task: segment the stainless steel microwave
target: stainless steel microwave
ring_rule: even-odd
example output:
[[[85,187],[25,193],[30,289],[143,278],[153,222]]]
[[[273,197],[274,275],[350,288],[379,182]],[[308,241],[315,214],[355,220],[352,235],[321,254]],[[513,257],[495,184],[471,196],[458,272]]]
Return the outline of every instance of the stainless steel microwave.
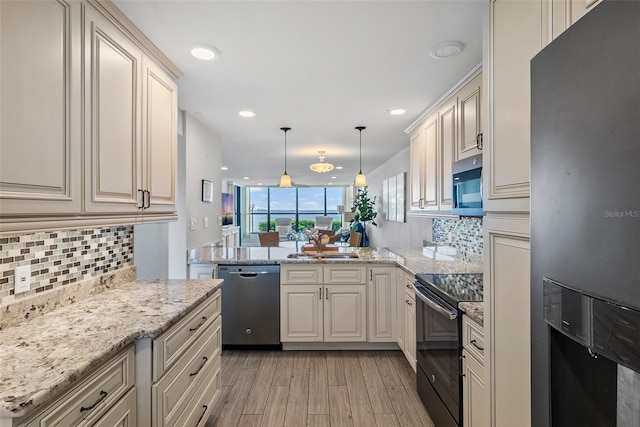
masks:
[[[483,205],[482,176],[482,153],[453,163],[452,167],[453,179],[453,189],[452,214],[463,216],[484,216]]]

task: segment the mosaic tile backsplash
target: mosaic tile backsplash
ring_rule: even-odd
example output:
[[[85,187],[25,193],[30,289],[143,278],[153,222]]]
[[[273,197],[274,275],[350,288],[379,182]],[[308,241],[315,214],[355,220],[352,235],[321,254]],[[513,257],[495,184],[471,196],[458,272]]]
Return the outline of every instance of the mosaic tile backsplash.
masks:
[[[481,256],[483,252],[482,218],[470,217],[464,217],[460,218],[433,218],[433,242],[436,243],[454,247],[464,254]]]
[[[0,237],[0,305],[13,299],[15,284],[14,269],[20,266],[29,265],[31,269],[31,290],[16,296],[20,298],[110,272],[133,266],[133,226],[120,226],[107,228],[57,231],[28,234],[19,234]]]

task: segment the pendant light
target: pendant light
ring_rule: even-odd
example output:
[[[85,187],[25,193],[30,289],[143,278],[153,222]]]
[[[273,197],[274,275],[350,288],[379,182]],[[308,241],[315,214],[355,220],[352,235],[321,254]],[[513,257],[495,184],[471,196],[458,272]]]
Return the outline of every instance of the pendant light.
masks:
[[[319,151],[320,156],[319,157],[319,163],[315,163],[310,165],[310,169],[315,172],[321,173],[325,173],[330,171],[334,169],[334,165],[330,163],[325,163],[325,157],[324,155],[325,151]]]
[[[292,129],[287,127],[281,127],[283,128],[279,128],[284,132],[285,151],[285,155],[284,160],[285,160],[284,167],[284,172],[281,177],[279,187],[284,188],[288,188],[292,187],[291,178],[287,173],[286,168],[286,146],[287,136],[286,138],[287,132]]]
[[[363,187],[367,185],[366,182],[366,178],[361,169],[362,169],[362,142],[361,136],[362,130],[366,129],[366,127],[362,126],[358,126],[354,128],[360,131],[360,168],[359,172],[356,176],[355,181],[355,186],[358,187]]]

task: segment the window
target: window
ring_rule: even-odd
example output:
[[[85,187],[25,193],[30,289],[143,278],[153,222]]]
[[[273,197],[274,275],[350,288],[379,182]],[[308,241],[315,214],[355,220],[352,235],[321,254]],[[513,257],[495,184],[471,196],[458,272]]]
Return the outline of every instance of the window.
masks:
[[[344,205],[344,188],[338,187],[330,187],[282,188],[248,187],[250,213],[248,226],[251,233],[263,232],[269,230],[275,230],[275,218],[290,218],[293,230],[301,231],[315,226],[315,216],[330,216],[334,218],[332,228],[336,230],[342,226],[341,216],[337,211],[337,205]]]

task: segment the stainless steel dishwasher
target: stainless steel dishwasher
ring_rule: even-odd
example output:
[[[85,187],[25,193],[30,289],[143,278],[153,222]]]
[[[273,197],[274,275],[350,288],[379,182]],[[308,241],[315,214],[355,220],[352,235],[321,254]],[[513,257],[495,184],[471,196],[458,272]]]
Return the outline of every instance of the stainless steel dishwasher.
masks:
[[[222,287],[222,343],[225,348],[261,347],[266,348],[281,348],[280,333],[280,265],[243,264],[218,265],[218,277],[224,280]]]

